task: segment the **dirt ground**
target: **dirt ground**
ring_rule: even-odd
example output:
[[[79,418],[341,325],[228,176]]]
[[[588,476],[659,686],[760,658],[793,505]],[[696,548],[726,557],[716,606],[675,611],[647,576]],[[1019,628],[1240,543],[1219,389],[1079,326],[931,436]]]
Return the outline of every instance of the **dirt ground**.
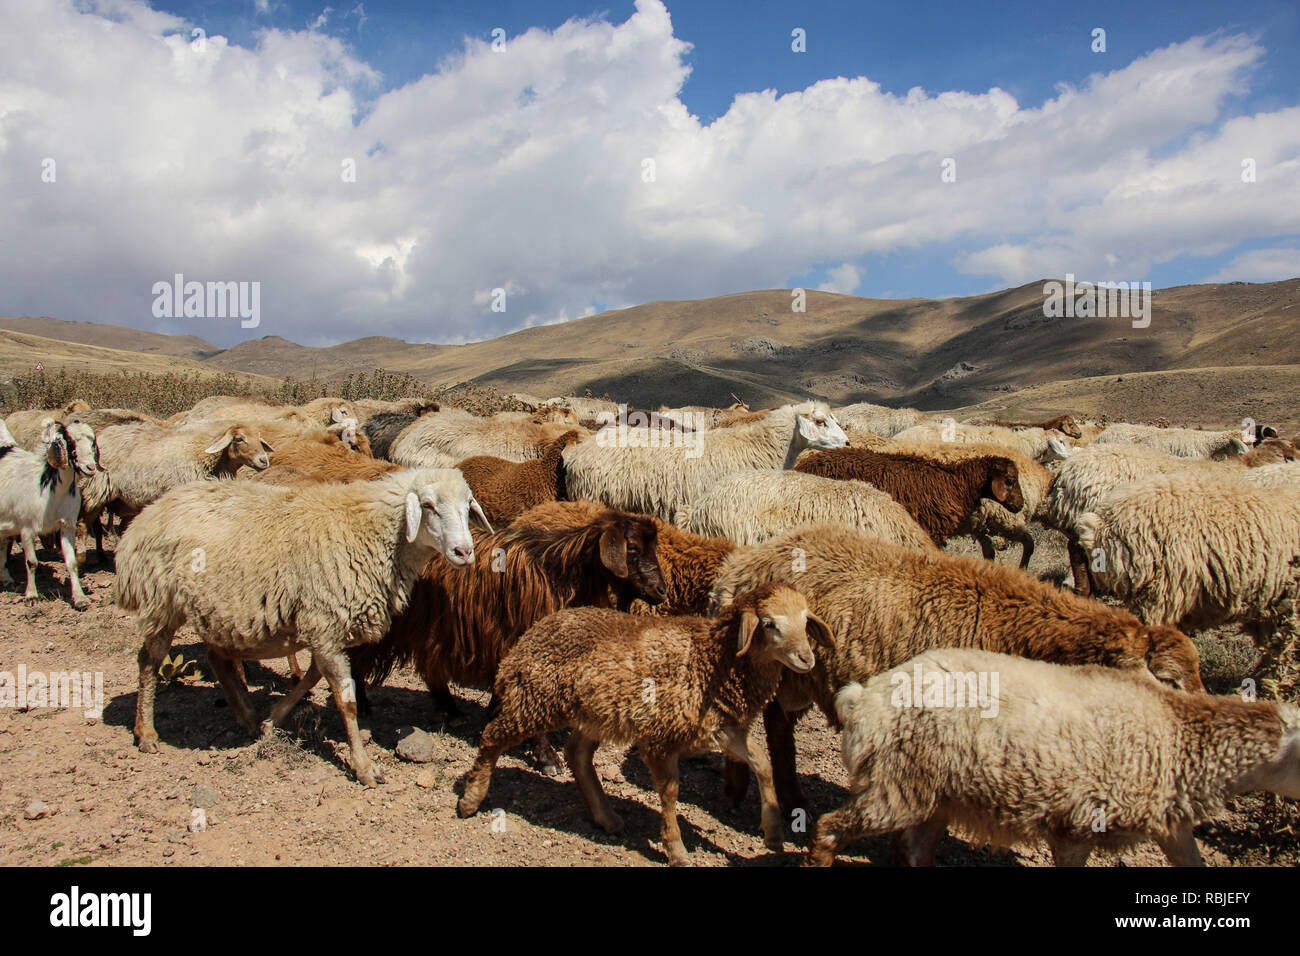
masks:
[[[522,748],[503,757],[483,808],[503,811],[460,821],[453,811],[461,780],[476,751],[486,693],[459,690],[466,718],[450,726],[437,721],[418,677],[403,671],[372,692],[368,747],[388,783],[365,791],[348,775],[342,723],[322,684],[294,714],[289,734],[256,743],[236,725],[207,669],[202,644],[185,628],[172,648],[204,669],[202,680],[163,685],[156,705],[161,754],[141,755],[132,743],[139,642],[133,620],[111,604],[111,572],[92,567],[82,576],[93,606],[81,614],[70,608],[65,571],[53,552],[41,552],[40,601],[24,603],[20,586],[0,591],[0,671],[103,671],[105,702],[102,720],[88,721],[82,710],[0,708],[0,865],[272,865],[276,864],[633,866],[661,864],[658,799],[635,752],[599,751],[596,766],[615,809],[627,822],[624,835],[609,837],[590,823],[569,774],[550,779],[535,772]],[[785,853],[772,853],[763,847],[755,787],[734,813],[721,795],[721,756],[708,755],[684,761],[679,813],[694,865],[797,866],[807,832],[788,833]],[[1267,795],[1239,798],[1225,817],[1198,829],[1202,850],[1209,865],[1296,865],[1300,860],[1296,807]],[[817,713],[801,721],[796,738],[804,790],[816,815],[836,807],[847,793],[836,737]],[[1226,692],[1251,655],[1247,640],[1229,628],[1204,638],[1206,681]],[[945,865],[1036,866],[1051,863],[1043,845],[1011,851],[971,847],[950,836],[940,847],[938,862]],[[247,666],[248,682],[261,713],[290,685],[283,660]],[[1044,530],[1029,570],[1061,580],[1067,574],[1063,538]],[[412,725],[434,733],[433,761],[406,763],[394,755],[399,728]],[[839,858],[842,865],[889,865],[893,856],[888,838],[858,842]],[[1142,845],[1116,857],[1094,857],[1090,865],[1165,865],[1155,845]],[[187,832],[198,786],[215,790],[205,832]],[[15,553],[8,569],[21,582],[25,571]],[[960,538],[949,550],[976,553],[970,542]],[[1019,560],[1018,547],[998,559]]]

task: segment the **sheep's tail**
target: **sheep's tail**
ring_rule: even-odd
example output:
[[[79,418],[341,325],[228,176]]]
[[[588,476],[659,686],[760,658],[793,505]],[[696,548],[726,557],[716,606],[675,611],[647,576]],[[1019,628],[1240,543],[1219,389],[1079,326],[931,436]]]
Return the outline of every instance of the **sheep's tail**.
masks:
[[[847,725],[850,713],[863,695],[863,689],[860,683],[852,682],[840,689],[836,694],[834,703],[837,716],[841,725]]]
[[[1094,548],[1103,525],[1102,518],[1094,512],[1086,512],[1077,519],[1075,526],[1075,532],[1080,544],[1084,551],[1091,552]]]

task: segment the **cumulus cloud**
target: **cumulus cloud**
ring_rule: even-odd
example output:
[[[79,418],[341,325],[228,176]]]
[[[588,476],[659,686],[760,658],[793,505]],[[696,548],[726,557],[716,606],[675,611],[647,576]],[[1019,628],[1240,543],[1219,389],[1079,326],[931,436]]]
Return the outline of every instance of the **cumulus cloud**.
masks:
[[[857,291],[860,285],[863,271],[852,263],[843,263],[827,271],[828,280],[816,287],[821,291],[844,294],[851,294]]]
[[[52,1],[10,6],[0,38],[0,210],[8,237],[0,263],[0,311],[159,327],[150,312],[152,283],[183,272],[187,279],[261,281],[262,333],[318,344],[380,332],[419,341],[465,341],[588,312],[593,307],[781,286],[812,270],[828,270],[828,286],[857,289],[870,256],[955,242],[954,268],[1009,284],[1071,271],[1080,277],[1139,278],[1157,262],[1227,252],[1242,240],[1292,234],[1300,187],[1300,105],[1230,119],[1229,108],[1266,52],[1245,36],[1199,37],[1156,51],[1028,110],[1005,91],[889,94],[869,78],[829,79],[792,93],[746,92],[713,124],[703,125],[681,102],[689,45],[677,38],[660,0],[640,0],[628,21],[579,20],[510,37],[501,53],[477,38],[420,79],[386,92],[378,72],[321,29],[263,31],[252,49],[213,36],[194,44],[189,23],[134,0]],[[228,343],[240,334],[236,323],[194,319],[165,326]],[[491,310],[497,288],[508,290],[505,312]],[[1242,181],[1245,158],[1255,160],[1256,182]],[[948,158],[956,181],[940,178]]]
[[[1300,277],[1300,248],[1270,248],[1250,251],[1237,255],[1225,266],[1204,281],[1217,282],[1240,280],[1271,281]]]

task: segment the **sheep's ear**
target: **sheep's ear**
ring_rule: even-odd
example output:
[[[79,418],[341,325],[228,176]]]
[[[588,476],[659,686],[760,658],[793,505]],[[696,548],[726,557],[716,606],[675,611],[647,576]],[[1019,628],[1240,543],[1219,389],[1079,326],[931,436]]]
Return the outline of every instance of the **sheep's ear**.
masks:
[[[343,423],[349,416],[346,409],[336,406],[331,411],[331,420],[336,423]]]
[[[999,475],[994,477],[991,482],[991,489],[996,500],[1000,502],[1005,502],[1008,495],[1008,485],[1004,476]]]
[[[54,439],[57,434],[57,422],[52,418],[45,418],[41,424],[42,431],[41,436],[41,440],[43,444],[50,444]]]
[[[812,640],[832,650],[836,649],[834,636],[827,624],[817,616],[809,612],[806,627],[808,635]]]
[[[799,434],[804,438],[811,441],[817,437],[817,430],[809,419],[802,415],[796,415],[796,426]]]
[[[405,513],[406,541],[409,543],[414,541],[418,533],[422,514],[422,509],[418,496],[413,492],[408,492],[405,501]]]
[[[231,442],[233,438],[233,430],[228,430],[215,442],[205,450],[203,454],[215,454],[224,450]]]
[[[471,511],[480,522],[489,534],[494,533],[491,525],[476,499],[471,497],[469,502]]]
[[[264,439],[259,439],[261,444],[268,453],[274,453],[275,449]]]
[[[627,564],[626,547],[626,539],[619,528],[609,528],[602,535],[600,539],[600,556],[602,564],[616,577],[622,579],[628,577],[629,572]]]
[[[753,638],[760,626],[760,619],[753,609],[746,609],[742,612],[739,628],[737,656],[743,656],[750,648]]]

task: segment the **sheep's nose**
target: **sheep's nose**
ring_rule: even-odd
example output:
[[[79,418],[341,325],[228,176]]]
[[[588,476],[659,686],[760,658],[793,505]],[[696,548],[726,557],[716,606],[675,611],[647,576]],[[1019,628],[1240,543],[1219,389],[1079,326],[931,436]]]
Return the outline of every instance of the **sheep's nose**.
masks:
[[[468,563],[473,563],[474,552],[472,547],[456,546],[452,550],[452,554]]]

